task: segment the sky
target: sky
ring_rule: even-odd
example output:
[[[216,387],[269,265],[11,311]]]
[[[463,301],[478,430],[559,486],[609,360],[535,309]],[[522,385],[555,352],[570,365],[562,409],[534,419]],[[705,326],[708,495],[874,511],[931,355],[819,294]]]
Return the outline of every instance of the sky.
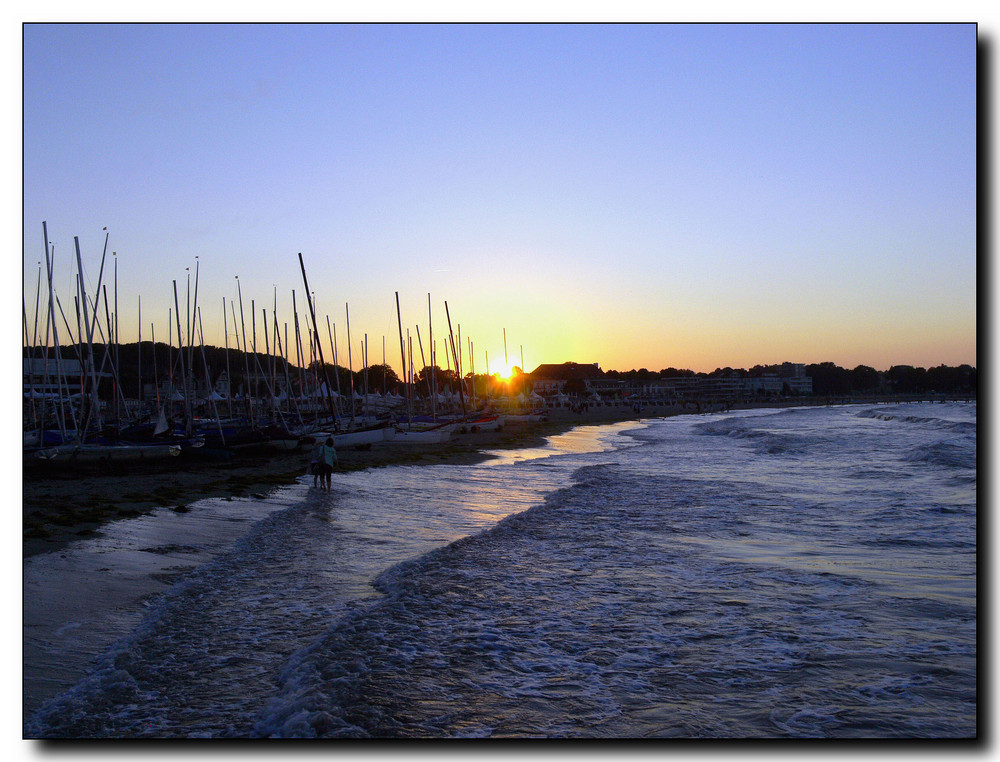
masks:
[[[259,351],[275,318],[294,342],[293,290],[302,326],[308,312],[299,258],[301,252],[329,358],[328,317],[345,367],[349,310],[352,365],[358,369],[366,335],[369,361],[400,368],[399,314],[420,368],[420,342],[428,359],[432,331],[442,368],[449,320],[479,372],[565,361],[597,363],[605,370],[742,367],[788,361],[874,367],[976,364],[976,26],[968,24],[306,25],[27,24],[23,29],[23,304],[32,335],[45,223],[54,251],[54,288],[71,324],[78,239],[86,290],[95,292],[107,235],[103,286],[116,303],[121,341],[177,339],[174,286],[186,341],[188,300],[200,307],[205,344],[236,346],[234,319],[257,325]]]

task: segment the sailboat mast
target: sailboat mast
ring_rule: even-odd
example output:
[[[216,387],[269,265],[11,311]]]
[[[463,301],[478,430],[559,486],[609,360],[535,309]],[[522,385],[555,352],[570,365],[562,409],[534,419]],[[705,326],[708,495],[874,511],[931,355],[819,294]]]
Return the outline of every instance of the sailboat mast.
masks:
[[[46,221],[42,221],[44,239],[46,270],[49,295],[48,314],[52,332],[55,351],[56,373],[59,380],[59,388],[61,393],[62,385],[61,347],[59,341],[58,326],[55,314],[55,302],[52,270],[54,262],[54,249],[51,254],[51,261],[49,254],[49,245]],[[66,439],[66,431],[61,394],[57,407],[58,414],[57,419],[59,424],[62,441]],[[38,443],[42,443],[41,436]]]
[[[244,401],[246,405],[248,418],[252,418],[252,404],[250,392],[250,383],[249,360],[246,339],[245,323],[240,282],[237,274],[238,299],[241,311],[240,314],[240,319],[244,365],[245,370],[244,381]],[[234,316],[234,328],[235,326],[235,314]]]
[[[436,422],[436,409],[437,391],[435,365],[436,363],[432,321],[431,294],[428,292],[428,321],[429,343],[430,365],[430,387],[432,402],[432,417]]]
[[[366,417],[369,413],[368,405],[369,403],[369,374],[368,351],[368,336],[366,332],[364,335],[363,354],[364,380],[364,414]]]
[[[459,392],[463,415],[463,417],[467,414],[465,405],[463,385],[459,369],[459,365],[458,356],[455,349],[454,335],[452,329],[447,300],[445,302],[446,315],[449,327],[449,334],[451,341],[451,350],[459,380]]]
[[[141,327],[142,323],[141,318],[141,294],[138,298],[138,345],[137,349],[138,357],[138,376],[139,384],[138,399],[140,403],[140,407],[143,400],[142,367],[142,346]]]
[[[330,340],[333,354],[333,361],[336,383],[336,390],[338,395],[342,395],[340,379],[338,351],[336,333],[336,328],[335,324],[331,326],[329,315],[325,315],[328,329],[328,336]]]
[[[398,291],[395,294],[397,313],[398,328],[401,354],[401,379],[405,383],[407,367],[406,356],[403,339],[401,320],[401,315]]]
[[[120,347],[119,326],[118,293],[117,264],[117,259],[116,252],[113,252],[114,262],[114,365],[115,373],[119,382],[119,389],[121,389],[120,355],[119,354]],[[116,426],[121,426],[118,405],[118,396],[116,395],[115,400],[116,414]],[[124,391],[121,390],[122,400],[124,400]]]
[[[83,269],[78,237],[74,237],[74,243],[76,252],[79,276],[78,281],[78,288],[80,289],[84,322],[87,328],[87,343],[88,347],[87,362],[88,371],[91,381],[91,395],[93,411],[96,415],[96,421],[99,429],[103,427],[99,408],[97,390],[97,382],[93,357],[93,332],[91,323],[88,316],[88,311],[83,274]]]
[[[179,356],[181,367],[182,380],[184,378],[184,391],[185,415],[186,419],[185,424],[185,431],[189,437],[192,433],[192,426],[190,396],[187,389],[186,376],[184,361],[184,349],[182,345],[180,317],[179,312],[179,304],[177,294],[177,285],[175,279],[173,285],[179,344]]]
[[[229,345],[228,340],[228,321],[226,311],[226,298],[222,297],[223,307],[224,333],[227,384],[226,393],[227,399],[228,417],[232,418],[232,392]]]
[[[336,413],[332,401],[332,390],[330,386],[329,378],[321,347],[317,341],[319,347],[320,361],[322,366],[327,389],[326,397],[329,409],[334,422],[336,422]],[[298,255],[302,275],[307,297],[310,307],[310,312],[314,329],[317,327],[314,304],[308,297],[310,293],[304,263],[301,252]],[[316,331],[317,337],[318,340],[318,331]]]
[[[351,343],[349,312],[349,304],[345,303],[347,335],[348,353],[350,377],[350,401],[351,421],[352,427],[355,419],[355,390],[353,369]]]
[[[428,387],[430,390],[428,368],[423,348],[421,336],[420,337],[419,325],[416,326],[416,331],[421,359],[426,382],[428,382]],[[432,395],[433,400],[433,392],[431,389]]]
[[[196,312],[203,367],[207,386],[209,390],[208,399],[219,431],[221,443],[225,448],[225,438],[218,410],[213,396],[214,390],[212,386],[205,350],[200,308]]]
[[[159,384],[158,381],[158,370],[156,356],[155,327],[151,321],[151,339],[153,351],[154,386],[154,390],[156,399],[156,404],[157,410],[160,410]]]
[[[299,386],[299,396],[304,397],[306,393],[304,370],[305,361],[302,343],[300,328],[297,311],[297,303],[294,289],[292,290],[293,306],[293,322],[296,341],[296,359],[298,368]]]

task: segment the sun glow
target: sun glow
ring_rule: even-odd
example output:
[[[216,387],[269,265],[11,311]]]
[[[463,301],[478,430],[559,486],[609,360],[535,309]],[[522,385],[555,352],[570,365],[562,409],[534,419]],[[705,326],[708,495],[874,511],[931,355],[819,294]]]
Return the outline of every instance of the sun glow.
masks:
[[[502,382],[509,382],[514,374],[513,366],[501,366],[494,371],[493,375],[497,376]]]

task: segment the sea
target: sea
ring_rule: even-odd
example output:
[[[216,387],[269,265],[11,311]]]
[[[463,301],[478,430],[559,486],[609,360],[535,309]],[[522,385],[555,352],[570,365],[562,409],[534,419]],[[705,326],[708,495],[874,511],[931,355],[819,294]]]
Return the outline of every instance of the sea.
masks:
[[[534,448],[495,451],[481,464],[398,465],[335,474],[331,490],[313,487],[311,476],[266,496],[198,501],[187,513],[164,511],[110,525],[102,535],[24,561],[24,737],[29,738],[664,738],[702,739],[811,738],[977,738],[977,414],[975,401],[760,409],[579,426]]]

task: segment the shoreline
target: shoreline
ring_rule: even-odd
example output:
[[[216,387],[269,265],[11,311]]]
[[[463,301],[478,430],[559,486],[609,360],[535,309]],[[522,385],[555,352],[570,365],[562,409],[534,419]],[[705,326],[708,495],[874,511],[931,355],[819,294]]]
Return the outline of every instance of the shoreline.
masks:
[[[69,468],[63,472],[22,468],[22,550],[24,558],[55,551],[99,533],[104,525],[114,521],[146,515],[163,508],[185,513],[199,500],[215,497],[262,497],[305,476],[312,449],[303,447],[291,452],[262,452],[234,457],[231,461],[175,463],[173,459],[160,463],[113,469],[121,472],[103,473],[95,466]],[[471,464],[490,459],[489,450],[526,448],[544,445],[546,438],[579,426],[641,419],[629,411],[629,415],[616,414],[604,415],[569,414],[543,422],[507,425],[503,430],[456,434],[445,444],[421,446],[382,444],[365,451],[339,450],[335,473],[406,464]]]
[[[74,467],[61,472],[22,467],[22,558],[61,550],[75,541],[92,537],[111,521],[145,515],[162,508],[186,513],[196,501],[214,497],[261,497],[295,481],[305,474],[311,452],[307,447],[289,453],[270,452],[242,455],[225,462],[204,462],[147,464],[128,470],[116,466],[101,473],[97,467]],[[340,450],[335,473],[404,464],[472,464],[491,458],[487,450],[514,449],[541,446],[546,438],[582,426],[633,420],[637,423],[658,418],[745,409],[767,409],[810,405],[800,399],[783,403],[767,402],[726,406],[721,404],[698,410],[678,405],[646,406],[637,414],[629,406],[595,407],[577,413],[564,408],[550,411],[548,422],[507,424],[501,431],[455,434],[447,444],[419,446],[381,444],[366,451]],[[891,400],[844,400],[832,404],[884,403]],[[816,401],[812,405],[832,403]]]

